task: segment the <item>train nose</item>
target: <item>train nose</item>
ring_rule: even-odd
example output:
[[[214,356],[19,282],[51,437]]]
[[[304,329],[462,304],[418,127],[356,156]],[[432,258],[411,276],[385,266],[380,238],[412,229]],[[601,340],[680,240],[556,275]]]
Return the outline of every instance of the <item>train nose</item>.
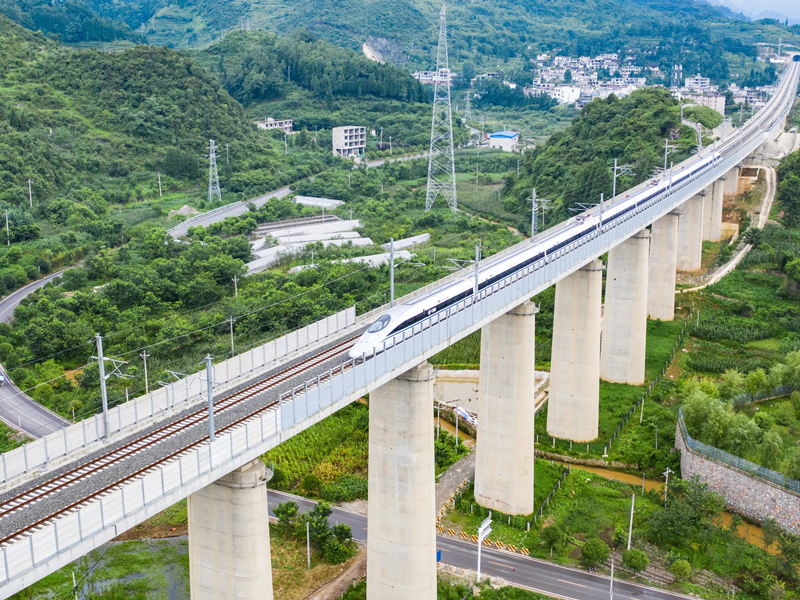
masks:
[[[348,353],[348,356],[352,359],[359,359],[363,356],[371,355],[373,350],[372,345],[364,342],[359,341],[353,346]]]

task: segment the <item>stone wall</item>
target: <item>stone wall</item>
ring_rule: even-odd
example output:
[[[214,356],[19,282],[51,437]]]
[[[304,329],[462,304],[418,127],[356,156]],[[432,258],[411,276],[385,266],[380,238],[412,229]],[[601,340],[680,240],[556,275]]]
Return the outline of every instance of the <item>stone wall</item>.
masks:
[[[708,484],[710,489],[724,496],[730,509],[734,512],[758,521],[772,517],[785,529],[796,534],[800,534],[800,495],[792,491],[691,450],[687,446],[679,422],[676,433],[676,448],[681,451],[681,470],[683,479],[688,479],[695,475],[702,481]]]

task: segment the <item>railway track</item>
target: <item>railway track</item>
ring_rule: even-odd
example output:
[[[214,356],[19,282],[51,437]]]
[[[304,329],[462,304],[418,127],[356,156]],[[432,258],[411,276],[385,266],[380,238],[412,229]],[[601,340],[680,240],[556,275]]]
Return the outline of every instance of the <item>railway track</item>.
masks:
[[[208,410],[203,408],[129,442],[84,464],[52,478],[24,492],[5,500],[0,506],[0,520],[31,506],[115,465],[208,420]],[[216,416],[258,395],[290,380],[302,372],[319,365],[345,352],[353,345],[360,334],[351,337],[263,380],[215,403],[214,412]],[[70,504],[0,539],[0,546],[13,542],[21,536],[38,530],[57,517],[80,507],[97,498],[108,494],[124,483],[142,476],[188,450],[207,441],[210,436],[206,435],[175,452],[158,459],[145,467],[122,477],[76,502]],[[278,399],[217,430],[218,434],[235,427],[258,414],[276,408],[285,395],[279,394]],[[327,382],[334,372],[330,371],[320,376],[319,383]],[[341,365],[342,373],[350,368],[345,365]]]

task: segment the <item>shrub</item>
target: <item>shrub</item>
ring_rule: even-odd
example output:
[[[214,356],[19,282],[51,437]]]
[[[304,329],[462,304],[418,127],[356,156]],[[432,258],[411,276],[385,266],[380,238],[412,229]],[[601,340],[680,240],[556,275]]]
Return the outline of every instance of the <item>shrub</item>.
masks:
[[[794,419],[795,412],[793,406],[788,402],[782,402],[773,413],[776,422],[781,425],[786,426],[790,424]]]
[[[325,500],[332,503],[352,501],[356,499],[367,499],[368,483],[365,477],[357,475],[344,475],[336,479],[334,483],[326,485],[322,485],[320,489],[320,496]]]
[[[314,491],[319,489],[322,483],[318,477],[312,473],[311,473],[304,476],[302,480],[301,485],[302,489],[310,493]]]
[[[691,567],[688,561],[684,559],[678,559],[673,562],[670,571],[676,578],[676,580],[681,581],[689,578],[691,574]]]
[[[269,487],[276,489],[282,489],[285,487],[287,480],[286,474],[280,469],[274,467],[273,473],[273,477],[268,483]]]
[[[795,412],[796,417],[800,418],[800,392],[793,392],[790,396],[790,400]]]
[[[634,571],[644,571],[647,567],[649,563],[649,559],[644,551],[636,549],[631,549],[623,552],[623,564]]]
[[[341,543],[336,537],[332,536],[325,541],[322,552],[326,561],[331,564],[341,564],[350,558],[354,554],[354,550],[351,546]]]
[[[584,563],[589,566],[604,563],[608,558],[610,554],[610,548],[599,538],[591,538],[584,543],[581,552],[581,557]]]

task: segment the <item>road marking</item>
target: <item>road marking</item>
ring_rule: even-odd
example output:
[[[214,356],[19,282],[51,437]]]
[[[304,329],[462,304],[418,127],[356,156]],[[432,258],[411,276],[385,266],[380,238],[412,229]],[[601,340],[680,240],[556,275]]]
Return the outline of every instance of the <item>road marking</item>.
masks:
[[[558,579],[558,581],[585,588],[589,587],[588,586],[573,582],[561,579]]]
[[[493,564],[510,569],[514,569],[514,567],[504,564],[495,562],[493,561],[486,561],[488,562],[492,564]]]

